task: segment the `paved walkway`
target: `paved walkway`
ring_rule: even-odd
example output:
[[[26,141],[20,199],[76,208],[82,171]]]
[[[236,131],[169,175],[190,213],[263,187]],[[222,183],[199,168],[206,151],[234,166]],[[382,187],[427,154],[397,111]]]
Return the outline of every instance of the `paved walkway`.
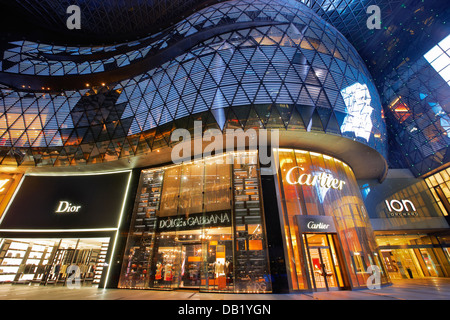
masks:
[[[45,286],[11,285],[5,284],[0,286],[0,300],[183,300],[187,301],[210,300],[329,300],[450,300],[450,278],[428,278],[424,279],[393,280],[393,285],[376,290],[337,291],[301,294],[238,294],[204,293],[193,291],[164,291],[142,290],[112,289],[101,289],[85,287],[78,289],[69,289],[65,287]]]

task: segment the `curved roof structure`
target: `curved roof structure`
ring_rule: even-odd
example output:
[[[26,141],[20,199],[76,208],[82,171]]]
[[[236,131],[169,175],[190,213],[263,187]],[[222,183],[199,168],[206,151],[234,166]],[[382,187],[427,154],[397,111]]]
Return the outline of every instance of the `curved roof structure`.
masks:
[[[382,154],[392,167],[409,167],[418,176],[448,163],[448,140],[445,122],[450,110],[445,102],[449,88],[440,82],[442,78],[424,58],[425,54],[448,34],[449,9],[445,2],[419,3],[412,1],[312,0],[299,2],[289,1],[288,8],[301,8],[296,15],[268,4],[253,5],[250,1],[233,12],[226,3],[214,1],[80,1],[83,26],[79,31],[61,28],[68,16],[64,9],[70,4],[63,1],[31,1],[13,1],[7,5],[14,12],[28,18],[26,27],[16,25],[12,19],[3,19],[9,23],[2,36],[2,56],[0,78],[2,97],[0,105],[3,109],[0,119],[2,164],[17,166],[66,166],[130,158],[169,144],[166,134],[177,127],[188,127],[195,114],[212,125],[224,130],[230,119],[238,119],[240,128],[256,125],[288,129],[296,122],[299,130],[330,133],[357,140]],[[349,105],[351,97],[364,97],[358,117],[365,117],[370,108],[376,111],[370,129],[349,122]],[[264,69],[255,68],[252,60],[260,56],[272,67],[274,61],[284,62],[288,69],[274,72],[272,80],[282,83],[278,88],[270,88],[271,80],[257,73]],[[379,5],[382,15],[382,30],[371,30],[366,27],[367,7],[372,4]],[[204,69],[199,78],[180,86],[182,74],[190,74],[194,68]],[[385,152],[386,135],[381,115],[380,103],[388,122],[390,152]],[[411,114],[408,121],[400,121],[399,113],[406,106]],[[314,13],[329,23],[311,22],[306,16]],[[218,81],[217,74],[221,67],[227,73]],[[323,35],[329,32],[339,40],[327,39]],[[216,75],[208,69],[217,62]],[[224,54],[230,48],[237,53],[228,56]],[[335,76],[337,70],[345,76],[341,79]],[[226,83],[226,79],[237,83],[236,87]],[[239,59],[246,68],[238,70]],[[290,87],[290,83],[301,83],[297,88]],[[401,109],[395,104],[403,100]],[[300,21],[294,21],[292,16],[298,16]]]

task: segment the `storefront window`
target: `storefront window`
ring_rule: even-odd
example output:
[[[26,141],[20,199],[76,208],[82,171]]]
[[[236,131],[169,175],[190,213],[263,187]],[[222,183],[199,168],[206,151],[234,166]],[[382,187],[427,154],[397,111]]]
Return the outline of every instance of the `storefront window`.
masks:
[[[285,149],[277,149],[275,153],[275,161],[279,162],[278,175],[278,186],[281,197],[282,218],[284,225],[284,233],[286,249],[288,254],[288,267],[292,290],[318,289],[317,285],[321,283],[336,286],[364,287],[368,278],[371,274],[366,271],[371,264],[380,267],[383,284],[388,281],[384,268],[378,256],[378,251],[369,220],[365,210],[355,178],[350,167],[337,159],[317,153],[299,150]],[[307,246],[302,248],[301,243],[305,244],[306,238],[299,237],[301,233],[296,222],[296,216],[328,216],[333,218],[336,229],[335,233],[328,233],[336,240],[334,247],[330,244],[322,249]],[[334,261],[334,275],[319,281],[313,271],[320,254],[323,266]],[[331,256],[334,251],[336,259],[326,258]],[[318,256],[312,261],[312,255]]]
[[[222,155],[177,165],[142,172],[140,185],[126,250],[126,258],[123,265],[119,286],[125,288],[171,289],[182,288],[190,288],[211,292],[217,291],[240,292],[244,291],[261,292],[270,292],[271,288],[265,239],[265,229],[260,194],[259,172],[256,153],[242,152]]]
[[[377,235],[376,239],[379,245],[388,272],[393,279],[404,279],[428,277],[450,277],[450,262],[445,241],[436,237],[425,234],[396,234],[394,235]]]
[[[110,238],[57,239],[12,239],[6,238],[1,240],[0,249],[0,283],[21,284],[62,285],[74,284],[82,286],[95,286],[99,284],[105,267],[107,251],[109,246]]]

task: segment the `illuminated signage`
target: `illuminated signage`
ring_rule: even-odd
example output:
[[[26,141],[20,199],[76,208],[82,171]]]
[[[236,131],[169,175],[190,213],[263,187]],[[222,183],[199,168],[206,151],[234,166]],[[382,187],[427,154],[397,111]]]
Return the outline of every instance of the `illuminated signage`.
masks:
[[[385,203],[391,216],[418,216],[418,214],[414,205],[410,200],[395,200],[385,200]]]
[[[336,229],[333,217],[329,216],[309,215],[296,215],[297,224],[298,228],[299,226],[299,231],[303,233],[319,233],[324,232],[331,233],[335,233]]]
[[[298,168],[303,171],[305,169],[299,166],[295,166],[288,171],[286,175],[286,181],[291,185],[297,185],[295,184],[313,186],[317,184],[324,188],[330,188],[338,190],[342,190],[345,181],[336,179],[331,175],[323,172],[317,175],[307,174],[309,173],[303,173],[299,175],[298,179],[294,179],[293,176],[294,169]]]
[[[317,223],[313,221],[309,221],[306,225],[308,230],[327,230],[330,226],[329,224],[323,223],[321,222]]]
[[[215,212],[217,213],[194,214],[187,217],[185,216],[169,217],[159,218],[158,223],[158,228],[161,230],[174,230],[172,229],[181,230],[192,229],[204,227],[208,227],[231,226],[231,221],[230,212]]]
[[[80,205],[74,205],[71,203],[67,201],[60,201],[57,210],[56,209],[55,213],[70,213],[79,212],[79,211],[81,207]]]

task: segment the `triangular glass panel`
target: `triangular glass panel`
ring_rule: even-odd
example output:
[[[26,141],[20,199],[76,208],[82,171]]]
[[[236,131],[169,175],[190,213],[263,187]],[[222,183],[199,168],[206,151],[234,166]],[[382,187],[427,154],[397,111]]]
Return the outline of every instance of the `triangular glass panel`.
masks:
[[[304,131],[305,127],[305,126],[301,117],[297,110],[297,108],[293,108],[291,117],[288,124],[288,129],[296,129],[298,130],[303,129]]]
[[[282,121],[285,127],[287,127],[288,124],[292,114],[292,112],[294,108],[293,104],[284,104],[276,103],[275,106],[279,113]]]
[[[278,111],[277,108],[273,107],[272,107],[270,116],[267,120],[265,124],[266,129],[286,129],[286,125],[283,121],[281,116]]]
[[[303,121],[304,127],[308,129],[306,130],[309,131],[310,130],[311,122],[312,115],[315,109],[315,107],[306,105],[303,105],[297,104],[296,107]]]
[[[232,109],[237,118],[241,124],[242,127],[245,127],[249,114],[251,105],[245,105],[237,107],[232,107]]]
[[[267,121],[270,116],[271,111],[272,107],[272,104],[256,104],[253,106],[263,124],[265,127],[265,125]]]
[[[264,128],[264,124],[261,121],[257,113],[253,107],[252,107],[248,116],[247,120],[245,124],[245,129],[262,129]]]
[[[316,107],[312,115],[311,122],[311,130],[314,131],[324,131],[324,126],[321,119]]]
[[[243,129],[243,127],[239,121],[237,116],[236,116],[232,110],[232,108],[227,108],[227,119],[225,127],[225,131],[227,129]]]
[[[326,131],[328,134],[328,132],[337,134],[341,134],[340,130],[340,126],[334,113],[331,113],[329,120],[326,127]]]

